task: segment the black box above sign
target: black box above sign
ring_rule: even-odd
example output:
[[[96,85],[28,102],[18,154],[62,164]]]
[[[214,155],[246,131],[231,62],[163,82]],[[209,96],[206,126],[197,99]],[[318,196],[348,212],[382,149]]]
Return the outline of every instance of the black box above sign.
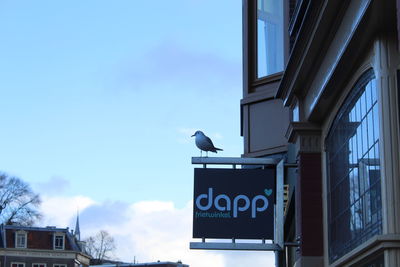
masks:
[[[275,169],[219,169],[197,168],[194,171],[193,238],[215,238],[260,239],[274,239],[274,211],[275,189]]]

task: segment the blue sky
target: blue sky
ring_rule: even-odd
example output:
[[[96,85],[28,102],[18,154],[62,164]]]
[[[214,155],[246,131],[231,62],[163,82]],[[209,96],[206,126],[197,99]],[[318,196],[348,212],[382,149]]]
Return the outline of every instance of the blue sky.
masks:
[[[193,168],[190,157],[200,155],[191,136],[195,130],[202,130],[213,139],[215,145],[224,149],[220,156],[240,156],[243,147],[240,135],[240,100],[242,93],[241,0],[112,0],[34,0],[0,0],[0,123],[1,171],[18,176],[29,183],[43,198],[43,225],[74,226],[76,210],[80,210],[82,235],[94,234],[99,229],[106,229],[117,239],[117,258],[128,261],[135,255],[139,261],[174,260],[178,257],[192,266],[236,266],[245,266],[250,259],[254,267],[257,260],[265,267],[265,256],[243,257],[238,253],[188,251],[191,232],[191,203],[193,188]]]
[[[1,122],[0,144],[3,152],[0,157],[3,171],[17,175],[33,184],[64,179],[64,194],[85,194],[97,200],[114,199],[128,201],[149,199],[172,200],[181,205],[190,198],[192,179],[190,157],[199,155],[192,141],[189,137],[192,129],[202,129],[213,138],[214,142],[226,150],[222,155],[239,156],[242,148],[240,135],[239,104],[241,93],[241,1],[201,1],[197,0],[153,1],[136,0],[36,1],[0,1],[0,38]]]

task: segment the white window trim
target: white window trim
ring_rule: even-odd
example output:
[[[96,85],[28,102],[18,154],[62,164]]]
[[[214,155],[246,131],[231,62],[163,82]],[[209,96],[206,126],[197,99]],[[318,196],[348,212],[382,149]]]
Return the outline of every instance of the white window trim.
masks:
[[[65,233],[54,233],[53,236],[53,249],[56,250],[64,250],[65,248]],[[62,248],[56,248],[56,237],[59,237],[57,236],[62,236],[63,239]]]
[[[47,267],[47,264],[45,263],[32,263],[32,267],[35,267],[36,264],[36,267],[40,267],[40,265],[44,265],[42,266]]]
[[[15,248],[27,248],[27,232],[22,230],[18,231],[16,231],[15,234]],[[25,246],[19,246],[18,241],[18,235],[24,235],[25,240],[24,245]]]

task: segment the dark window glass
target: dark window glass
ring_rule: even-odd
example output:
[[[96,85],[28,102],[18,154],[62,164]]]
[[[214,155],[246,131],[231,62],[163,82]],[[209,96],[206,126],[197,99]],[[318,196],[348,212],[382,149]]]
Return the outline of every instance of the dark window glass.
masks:
[[[384,267],[384,256],[382,253],[381,255],[366,264],[362,265],[362,267]]]
[[[64,249],[64,236],[62,235],[56,235],[55,237],[54,248],[57,249]]]
[[[328,190],[329,256],[331,263],[374,235],[381,233],[382,229],[380,160],[379,149],[379,122],[377,98],[376,83],[372,69],[361,77],[339,111],[326,140],[328,167]]]

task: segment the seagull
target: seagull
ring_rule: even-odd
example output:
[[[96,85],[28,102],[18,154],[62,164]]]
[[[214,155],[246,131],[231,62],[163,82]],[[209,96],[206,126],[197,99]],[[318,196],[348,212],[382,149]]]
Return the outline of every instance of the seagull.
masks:
[[[214,147],[214,146],[210,138],[205,135],[202,131],[197,131],[191,136],[196,138],[195,139],[196,146],[200,149],[201,153],[201,157],[202,155],[202,151],[206,151],[208,158],[208,151],[210,151],[216,153],[217,153],[218,149],[220,151],[222,151],[222,149]]]

